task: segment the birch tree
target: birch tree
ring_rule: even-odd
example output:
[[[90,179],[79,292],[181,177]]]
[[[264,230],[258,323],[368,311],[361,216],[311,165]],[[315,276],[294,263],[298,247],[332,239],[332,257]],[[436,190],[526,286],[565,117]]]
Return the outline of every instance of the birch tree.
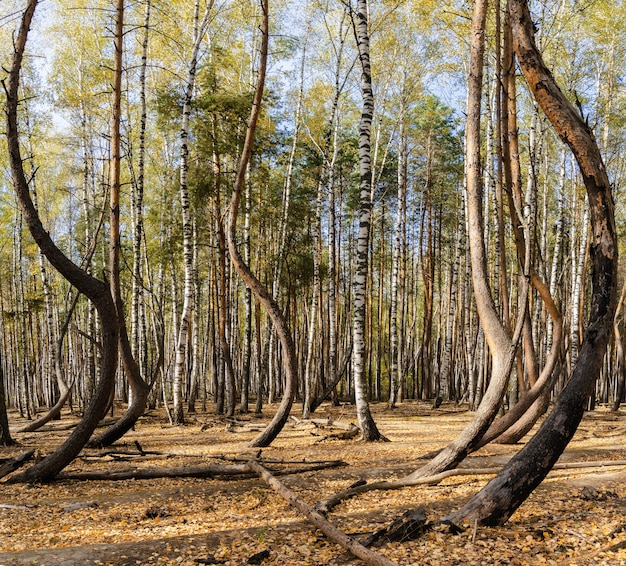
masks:
[[[195,294],[193,256],[193,235],[191,209],[188,184],[189,156],[189,148],[188,144],[190,124],[191,105],[194,93],[200,48],[210,22],[213,0],[209,1],[203,15],[200,20],[200,1],[196,0],[194,7],[193,28],[193,43],[187,70],[187,76],[184,88],[182,118],[180,137],[181,144],[179,186],[182,216],[184,280],[183,305],[176,338],[176,350],[173,381],[173,424],[179,425],[184,424],[183,383],[186,370],[186,357],[188,338],[193,311]]]
[[[369,409],[366,373],[366,338],[365,340],[367,282],[369,259],[369,243],[371,224],[371,191],[372,187],[371,144],[371,128],[374,111],[374,99],[371,78],[367,0],[358,0],[356,10],[352,17],[361,67],[361,89],[363,101],[359,131],[359,165],[360,177],[359,222],[356,255],[356,266],[353,281],[353,343],[352,366],[357,417],[364,441],[377,441],[385,439],[378,429]]]
[[[21,69],[29,30],[38,1],[30,0],[24,12],[14,46],[13,60],[5,86],[6,98],[6,125],[8,149],[14,186],[26,223],[36,243],[54,267],[93,302],[96,307],[101,324],[103,354],[101,359],[100,378],[95,392],[81,421],[63,444],[41,461],[25,471],[12,477],[11,482],[28,481],[46,481],[52,479],[80,452],[106,411],[113,388],[117,368],[118,354],[119,324],[108,284],[94,278],[72,262],[54,243],[43,226],[30,196],[21,155],[18,126],[19,86]]]

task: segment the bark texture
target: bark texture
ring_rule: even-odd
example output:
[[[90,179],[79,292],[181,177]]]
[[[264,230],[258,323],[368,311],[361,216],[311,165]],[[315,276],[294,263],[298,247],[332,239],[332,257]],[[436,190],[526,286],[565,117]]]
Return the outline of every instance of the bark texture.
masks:
[[[369,407],[366,374],[367,357],[366,346],[366,322],[367,280],[369,256],[369,241],[371,225],[371,196],[372,176],[371,153],[371,128],[374,110],[374,102],[371,75],[368,21],[368,8],[366,0],[359,0],[357,4],[356,20],[354,24],[361,67],[361,86],[363,101],[359,132],[360,207],[356,257],[356,267],[353,282],[353,300],[354,304],[353,323],[353,378],[357,417],[364,441],[373,441],[384,440],[373,419]]]

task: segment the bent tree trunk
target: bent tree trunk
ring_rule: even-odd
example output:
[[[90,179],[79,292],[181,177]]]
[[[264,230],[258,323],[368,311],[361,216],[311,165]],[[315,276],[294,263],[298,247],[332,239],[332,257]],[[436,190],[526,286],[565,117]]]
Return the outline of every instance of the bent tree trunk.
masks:
[[[7,100],[6,107],[6,128],[9,157],[14,188],[25,220],[33,238],[50,263],[73,285],[90,299],[96,308],[101,322],[102,342],[102,359],[97,387],[83,418],[63,445],[34,466],[11,478],[10,482],[42,482],[51,480],[68,464],[73,460],[83,447],[105,414],[114,383],[118,357],[118,322],[114,303],[108,285],[90,275],[71,261],[55,244],[43,226],[30,195],[21,157],[18,127],[18,91],[21,67],[29,29],[38,1],[30,0],[23,15],[15,43],[12,63],[5,86]]]
[[[618,254],[612,197],[607,173],[597,144],[591,130],[559,88],[535,44],[533,23],[526,0],[510,0],[509,7],[514,38],[514,45],[523,73],[537,101],[559,135],[572,151],[578,163],[587,191],[592,228],[592,243],[590,249],[592,269],[592,290],[591,309],[582,347],[570,380],[559,397],[552,411],[534,437],[503,469],[496,477],[461,509],[449,517],[453,520],[470,519],[489,525],[503,524],[542,481],[560,456],[578,427],[589,395],[599,374],[612,328],[617,286],[617,260]]]
[[[487,0],[476,0],[473,13],[470,70],[468,90],[468,107],[466,127],[466,160],[468,231],[472,272],[472,281],[478,313],[485,337],[492,355],[492,378],[473,419],[454,441],[429,462],[408,476],[409,480],[433,475],[455,467],[476,447],[496,416],[507,387],[518,340],[521,333],[527,303],[528,283],[526,277],[520,278],[519,302],[520,306],[516,327],[512,339],[503,324],[495,304],[489,284],[486,253],[483,239],[484,225],[482,210],[483,196],[481,170],[480,122]],[[529,266],[529,249],[527,246],[525,257],[519,259]]]
[[[120,123],[121,117],[122,71],[123,30],[124,22],[124,0],[117,0],[113,92],[113,109],[111,133],[110,187],[110,240],[109,244],[110,288],[116,307],[119,325],[119,346],[132,394],[130,405],[120,419],[101,434],[91,440],[88,445],[92,447],[108,446],[123,436],[136,422],[143,413],[147,404],[150,387],[142,377],[139,365],[132,354],[132,350],[126,327],[124,308],[121,291],[119,263],[120,257],[120,203],[121,151]]]
[[[285,391],[280,405],[274,417],[263,432],[251,442],[251,446],[260,447],[268,446],[276,437],[282,429],[288,418],[295,397],[297,373],[297,364],[295,346],[287,321],[278,304],[267,289],[254,275],[238,250],[236,242],[236,228],[239,205],[251,154],[255,131],[260,111],[265,81],[269,35],[268,0],[261,0],[262,18],[262,39],[260,57],[260,65],[254,97],[243,147],[238,167],[229,210],[229,222],[227,234],[228,247],[232,263],[245,284],[250,288],[259,302],[266,308],[281,342],[286,381]]]

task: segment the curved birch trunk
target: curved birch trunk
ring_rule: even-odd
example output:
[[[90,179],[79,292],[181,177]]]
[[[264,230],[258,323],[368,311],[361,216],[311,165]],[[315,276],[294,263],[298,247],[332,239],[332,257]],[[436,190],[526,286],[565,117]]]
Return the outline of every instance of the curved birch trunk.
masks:
[[[268,0],[261,0],[262,18],[262,39],[260,53],[260,63],[254,97],[243,147],[238,165],[229,211],[229,221],[227,233],[227,242],[232,263],[245,284],[250,288],[257,299],[266,308],[281,342],[286,384],[282,400],[272,420],[261,434],[250,443],[253,447],[267,447],[281,431],[289,416],[295,395],[297,378],[297,364],[295,346],[286,318],[275,299],[251,271],[238,250],[236,239],[236,231],[238,211],[244,185],[262,101],[266,72],[269,36],[269,27]]]
[[[63,444],[40,462],[8,480],[12,482],[42,482],[51,480],[77,456],[106,412],[116,376],[118,356],[119,325],[109,285],[96,279],[75,264],[56,246],[43,226],[31,198],[20,151],[18,124],[18,93],[20,73],[30,24],[37,5],[37,0],[30,0],[25,10],[15,43],[12,64],[5,87],[7,99],[6,110],[7,143],[14,187],[26,222],[33,238],[50,263],[73,285],[88,297],[96,307],[101,322],[102,342],[102,354],[99,380],[94,394],[81,421]]]
[[[489,525],[503,524],[543,480],[558,459],[574,434],[582,417],[589,395],[592,391],[601,368],[612,328],[616,300],[618,251],[614,215],[614,209],[609,180],[598,146],[591,130],[559,88],[543,60],[534,40],[534,28],[527,1],[523,0],[508,0],[515,48],[520,65],[531,91],[558,134],[571,149],[578,163],[587,191],[592,227],[592,241],[590,251],[592,266],[592,290],[591,309],[583,343],[571,378],[559,397],[552,411],[534,436],[517,455],[513,457],[496,477],[461,509],[449,517],[455,521],[465,518]]]
[[[464,459],[467,454],[475,449],[496,416],[507,387],[519,337],[522,331],[528,292],[528,282],[525,276],[520,278],[519,309],[516,326],[512,339],[501,321],[490,290],[484,241],[483,237],[484,225],[482,211],[482,186],[480,144],[480,129],[485,25],[488,0],[476,0],[473,14],[466,136],[466,163],[468,230],[473,287],[478,313],[486,341],[490,349],[492,357],[492,372],[491,379],[473,419],[454,441],[429,462],[407,477],[411,479],[433,475],[454,467]],[[525,265],[529,265],[530,249],[527,245],[524,261]]]
[[[46,315],[46,332],[50,350],[48,365],[54,372],[56,382],[59,389],[59,397],[55,403],[47,412],[25,426],[19,428],[14,432],[30,432],[35,431],[59,416],[63,407],[70,396],[71,388],[67,383],[62,368],[62,344],[76,303],[75,299],[66,317],[60,337],[56,338],[57,333],[55,327],[52,302],[52,293],[49,283],[44,254],[40,251],[38,255],[40,275],[43,289]],[[31,129],[29,122],[28,112],[26,112],[25,121],[28,132],[29,158],[31,170],[36,171],[34,160],[34,150],[32,146]],[[39,211],[35,174],[31,179],[31,191],[34,208]]]
[[[478,449],[497,438],[499,443],[514,443],[526,434],[547,408],[550,392],[555,383],[553,376],[560,354],[563,331],[563,323],[561,314],[553,299],[550,289],[535,270],[531,268],[530,273],[531,282],[541,298],[548,312],[551,331],[550,351],[541,374],[537,377],[536,358],[533,342],[533,336],[528,306],[524,326],[524,353],[531,389],[523,391],[522,396],[510,411],[493,423],[479,444]],[[525,205],[522,193],[522,185],[517,118],[516,72],[510,19],[508,14],[505,19],[502,91],[506,106],[503,116],[503,128],[505,132],[503,139],[504,169],[509,207],[515,242],[519,256],[524,255],[527,246],[526,237],[522,228],[524,221],[520,216]],[[532,218],[535,198],[534,167],[530,164],[525,204]],[[533,119],[529,139],[531,158],[534,154],[534,125],[537,119],[538,107],[533,113]],[[524,385],[523,370],[520,357],[519,366],[520,385]]]

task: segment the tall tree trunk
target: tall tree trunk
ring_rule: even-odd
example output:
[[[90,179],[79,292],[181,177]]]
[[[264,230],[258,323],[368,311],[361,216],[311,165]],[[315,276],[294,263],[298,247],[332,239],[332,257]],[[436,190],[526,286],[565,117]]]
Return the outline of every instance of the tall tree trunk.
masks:
[[[580,348],[580,328],[584,297],[583,289],[584,285],[583,281],[585,268],[588,238],[589,232],[588,228],[589,218],[589,207],[584,203],[584,211],[582,220],[580,224],[572,222],[572,242],[575,242],[574,235],[577,228],[581,229],[578,251],[571,257],[572,265],[572,292],[570,310],[571,308],[570,333],[570,371],[574,371]],[[576,187],[574,186],[573,191],[573,195],[575,195]],[[573,200],[575,203],[575,196],[573,196]]]
[[[150,387],[142,378],[138,363],[133,355],[130,340],[128,336],[121,290],[120,271],[120,199],[121,177],[121,143],[120,130],[123,60],[122,62],[124,29],[124,0],[117,0],[113,92],[113,110],[111,130],[110,193],[110,206],[109,227],[110,231],[109,254],[109,276],[112,296],[116,306],[119,329],[120,351],[132,393],[129,407],[122,417],[112,426],[89,442],[89,446],[107,446],[119,439],[134,425],[145,409]]]
[[[523,392],[522,397],[505,416],[494,422],[481,441],[479,446],[483,446],[495,438],[502,443],[514,443],[527,433],[545,409],[549,400],[550,389],[554,384],[553,373],[560,355],[562,332],[562,318],[560,312],[553,299],[548,286],[534,269],[530,267],[530,278],[549,314],[554,340],[542,371],[538,376],[537,361],[534,346],[530,315],[527,304],[524,325],[524,344],[525,368],[519,355],[518,359],[518,381],[517,385]],[[508,13],[505,20],[504,41],[504,58],[502,87],[506,108],[505,118],[503,122],[504,135],[503,152],[503,161],[508,200],[518,257],[524,256],[527,248],[527,238],[531,237],[530,225],[526,227],[526,236],[522,228],[525,222],[521,217],[523,209],[529,218],[533,217],[536,186],[533,173],[529,175],[527,191],[525,199],[522,194],[522,184],[517,121],[517,104],[515,62],[510,19]],[[535,155],[534,142],[534,134],[532,130],[528,140],[531,145],[531,157]],[[524,376],[525,370],[532,389],[526,389]],[[528,168],[535,170],[532,162]],[[532,119],[536,122],[536,112]]]
[[[146,77],[150,31],[151,6],[152,0],[146,0],[143,27],[143,33],[139,82],[140,114],[138,159],[136,180],[133,184],[133,232],[132,245],[133,249],[131,315],[131,338],[132,352],[135,359],[139,360],[141,373],[145,376],[146,368],[143,362],[146,353],[142,351],[145,347],[146,335],[142,332],[143,306],[144,297],[143,290],[144,285],[142,248],[144,235],[144,221],[143,217],[144,201],[145,167],[147,116],[146,87]]]
[[[556,230],[552,255],[552,259],[550,268],[549,287],[550,296],[554,297],[556,292],[558,277],[558,271],[561,264],[561,249],[563,241],[564,211],[564,197],[566,173],[566,147],[562,148],[561,160],[558,189],[557,190],[557,213]],[[549,318],[547,330],[547,348],[551,349],[553,341],[553,327],[552,320]]]
[[[451,515],[452,520],[468,519],[491,525],[504,523],[542,481],[560,456],[574,434],[582,417],[586,403],[599,374],[612,328],[615,306],[617,283],[617,256],[618,252],[612,195],[609,180],[599,149],[590,128],[563,94],[546,66],[534,40],[534,26],[526,0],[508,0],[515,48],[523,72],[531,91],[558,134],[571,149],[576,158],[587,190],[592,228],[592,244],[590,250],[592,269],[592,295],[589,319],[578,360],[569,382],[561,393],[552,411],[538,431],[519,453],[511,459],[499,474],[461,509]]]
[[[458,393],[454,379],[453,362],[453,346],[457,316],[458,275],[461,261],[461,249],[463,232],[460,221],[457,227],[456,241],[454,251],[454,258],[450,275],[450,284],[448,308],[444,344],[443,359],[441,369],[441,381],[447,389],[448,400],[456,399]]]
[[[422,238],[426,239],[420,248],[426,251],[421,257],[421,269],[424,291],[422,338],[422,349],[421,366],[423,398],[427,400],[439,395],[438,384],[433,384],[433,361],[432,342],[434,307],[434,286],[435,264],[433,241],[434,210],[432,204],[432,154],[431,135],[429,134],[427,145],[427,158],[424,203],[424,208],[422,212]]]
[[[5,381],[4,372],[4,360],[0,349],[0,446],[10,446],[16,443],[15,442],[10,433],[7,413],[6,394],[4,382]]]
[[[303,410],[302,415],[304,419],[309,418],[312,403],[315,397],[315,370],[314,365],[315,341],[319,301],[319,297],[321,289],[321,281],[320,268],[322,252],[322,240],[321,221],[324,179],[323,173],[317,183],[317,191],[315,211],[314,238],[313,263],[313,287],[309,313],[307,334],[308,336],[306,361],[304,375],[304,387],[305,391],[303,405]]]
[[[17,382],[18,388],[17,399],[20,416],[32,421],[34,413],[30,391],[31,381],[31,368],[27,350],[26,323],[25,319],[26,313],[25,297],[23,240],[22,219],[22,212],[16,208],[16,221],[14,225],[13,268],[13,283],[16,315],[15,320],[15,352],[18,359],[18,378]]]
[[[352,367],[357,417],[364,441],[373,441],[384,440],[384,436],[379,431],[371,415],[368,400],[366,366],[366,319],[367,281],[369,261],[369,243],[371,224],[371,198],[372,174],[370,150],[371,146],[371,127],[374,110],[374,101],[371,78],[367,0],[358,0],[354,27],[361,66],[361,87],[363,102],[359,133],[360,204],[359,209],[359,225],[356,255],[356,267],[353,280],[353,352]]]
[[[226,241],[221,204],[221,182],[221,165],[218,152],[214,152],[213,159],[214,174],[216,178],[214,203],[217,228],[218,244],[217,278],[218,286],[218,336],[221,354],[225,372],[224,387],[225,415],[231,418],[234,414],[236,401],[235,396],[236,385],[230,346],[227,337],[227,322],[230,318],[227,278],[227,256]]]
[[[249,398],[251,375],[252,345],[253,312],[252,307],[252,292],[247,286],[244,291],[245,295],[245,320],[244,343],[242,358],[242,380],[241,391],[240,412],[244,414],[249,412]],[[248,184],[245,189],[245,194],[244,233],[243,237],[244,253],[244,262],[250,266],[250,189]]]
[[[477,445],[495,417],[507,387],[518,341],[523,325],[528,286],[527,277],[520,277],[518,317],[514,334],[510,337],[500,318],[490,290],[484,239],[484,224],[482,215],[483,195],[481,180],[480,127],[485,27],[488,0],[475,0],[472,22],[472,30],[470,72],[468,92],[468,107],[466,127],[466,168],[468,203],[468,224],[473,287],[477,308],[485,338],[492,356],[492,372],[488,387],[473,419],[454,441],[427,464],[414,472],[408,477],[413,478],[430,475],[455,467]],[[528,265],[529,247],[524,262]]]
[[[405,130],[405,118],[402,114],[398,136],[397,205],[394,233],[394,244],[392,258],[390,317],[390,380],[388,404],[389,409],[395,407],[398,398],[399,388],[402,378],[402,370],[400,359],[399,337],[401,329],[398,315],[400,295],[402,268],[402,262],[404,255],[403,243],[405,238],[406,224],[407,178],[408,153]]]
[[[66,381],[62,365],[62,345],[78,296],[77,294],[66,317],[66,321],[60,334],[57,339],[57,331],[54,318],[52,299],[53,299],[46,267],[44,254],[40,251],[38,255],[40,273],[44,295],[46,318],[46,331],[49,348],[49,371],[53,371],[59,392],[59,397],[49,409],[47,413],[39,417],[25,426],[20,428],[17,432],[29,432],[37,430],[53,419],[59,416],[62,408],[70,396],[71,388]],[[26,127],[28,137],[29,159],[31,170],[31,189],[33,204],[36,210],[39,210],[36,186],[36,166],[34,162],[34,149],[32,145],[31,129],[27,110],[25,117]],[[92,254],[95,248],[93,244],[88,257]]]
[[[626,298],[626,279],[625,279],[614,317],[613,327],[616,351],[616,378],[615,395],[611,409],[612,412],[617,412],[621,404],[624,395],[626,384],[626,357],[624,353],[624,347],[623,340],[620,329],[621,318],[621,314],[624,302]]]
[[[176,340],[176,351],[173,382],[173,424],[178,425],[185,423],[183,404],[183,384],[187,369],[186,363],[189,331],[193,312],[195,292],[193,262],[193,234],[188,183],[189,151],[188,142],[189,136],[191,105],[194,92],[200,46],[206,32],[213,3],[209,2],[201,22],[199,12],[199,0],[196,0],[194,11],[194,30],[192,50],[187,71],[187,76],[183,103],[182,122],[180,136],[181,141],[180,174],[179,178],[182,218],[184,278],[183,307],[181,314]]]

